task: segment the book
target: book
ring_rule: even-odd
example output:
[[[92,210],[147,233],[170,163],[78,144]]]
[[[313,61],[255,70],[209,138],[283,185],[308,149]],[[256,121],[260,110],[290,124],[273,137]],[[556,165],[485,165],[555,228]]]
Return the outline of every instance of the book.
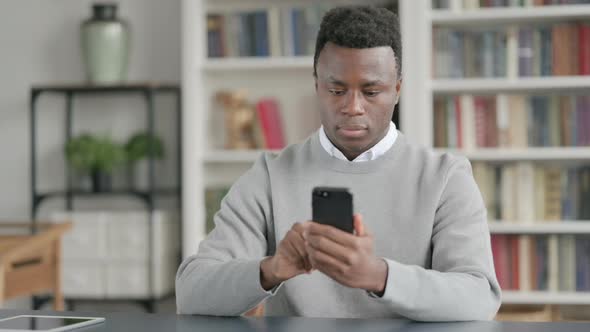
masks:
[[[263,138],[264,138],[264,148],[269,149],[282,149],[285,145],[285,141],[283,133],[283,128],[280,111],[277,101],[271,98],[265,98],[258,101],[256,105],[257,116],[260,126]]]

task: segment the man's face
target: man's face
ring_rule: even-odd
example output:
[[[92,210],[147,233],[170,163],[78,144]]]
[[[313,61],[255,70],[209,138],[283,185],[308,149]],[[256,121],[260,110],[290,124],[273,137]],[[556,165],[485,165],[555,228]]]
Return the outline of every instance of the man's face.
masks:
[[[316,82],[316,91],[321,104],[320,117],[326,133],[330,140],[350,161],[379,142],[387,134],[396,102],[397,103],[402,81],[397,74],[396,63],[392,48],[388,46],[363,49],[356,49],[341,47],[330,42],[325,45],[320,54],[316,68],[317,75]]]

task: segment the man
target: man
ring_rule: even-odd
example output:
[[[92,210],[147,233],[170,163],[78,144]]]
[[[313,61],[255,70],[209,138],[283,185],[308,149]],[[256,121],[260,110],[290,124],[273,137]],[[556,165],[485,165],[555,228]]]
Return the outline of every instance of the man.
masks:
[[[232,186],[215,218],[216,227],[201,244],[197,254],[185,260],[179,268],[176,287],[178,310],[180,314],[240,315],[264,301],[267,315],[289,315],[327,317],[403,317],[421,321],[484,320],[494,318],[500,303],[500,290],[495,276],[484,204],[472,176],[469,162],[465,158],[435,154],[427,149],[411,145],[390,120],[401,89],[401,41],[397,17],[388,10],[369,7],[345,7],[331,10],[324,17],[318,34],[314,62],[315,86],[321,105],[322,128],[300,144],[289,146],[278,156],[264,155]],[[314,186],[347,187],[354,197],[354,235],[311,221],[311,193]]]

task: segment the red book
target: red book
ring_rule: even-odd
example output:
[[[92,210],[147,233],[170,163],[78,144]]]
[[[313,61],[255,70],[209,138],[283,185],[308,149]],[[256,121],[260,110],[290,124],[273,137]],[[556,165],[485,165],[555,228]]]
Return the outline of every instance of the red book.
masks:
[[[462,115],[461,108],[461,103],[460,98],[461,97],[457,96],[454,98],[455,106],[456,121],[457,141],[457,148],[463,148],[462,135],[462,124],[461,113]]]
[[[578,44],[579,66],[579,75],[590,75],[590,24],[580,24],[578,28]]]
[[[264,139],[266,149],[284,149],[285,143],[280,112],[277,101],[273,99],[268,98],[266,99],[261,99],[256,106],[259,122],[260,120],[260,125]]]
[[[499,235],[495,234],[491,236],[491,243],[495,270],[497,279],[502,289],[508,289],[510,286],[509,264],[510,265],[508,253],[509,253],[508,243],[506,235]]]

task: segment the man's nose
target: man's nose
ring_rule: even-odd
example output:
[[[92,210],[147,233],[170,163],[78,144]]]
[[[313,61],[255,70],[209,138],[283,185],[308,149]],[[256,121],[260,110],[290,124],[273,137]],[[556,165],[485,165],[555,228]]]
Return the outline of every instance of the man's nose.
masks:
[[[361,92],[352,92],[347,100],[347,104],[343,111],[350,116],[360,115],[364,114],[363,101],[363,96]]]

